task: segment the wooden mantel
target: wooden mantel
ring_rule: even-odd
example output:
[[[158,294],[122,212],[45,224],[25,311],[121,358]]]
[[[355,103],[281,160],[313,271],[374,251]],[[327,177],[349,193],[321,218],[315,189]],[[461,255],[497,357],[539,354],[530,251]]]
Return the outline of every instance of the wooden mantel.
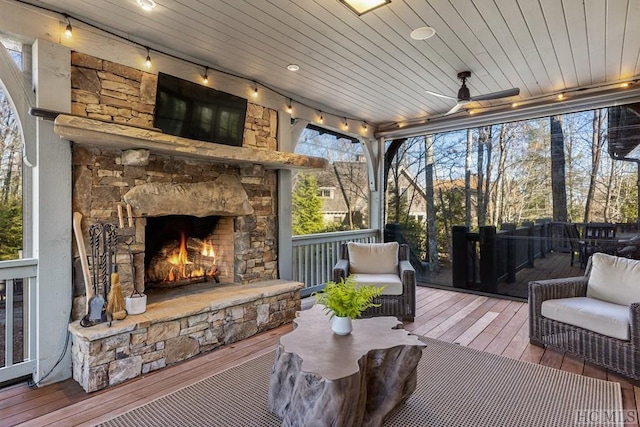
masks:
[[[76,143],[104,147],[110,147],[124,150],[135,149],[147,149],[153,153],[162,154],[186,158],[194,158],[228,164],[259,164],[271,169],[324,169],[328,164],[327,159],[284,152],[232,146],[189,139],[166,134],[155,130],[135,127],[71,115],[59,114],[54,121],[54,132],[61,137]]]

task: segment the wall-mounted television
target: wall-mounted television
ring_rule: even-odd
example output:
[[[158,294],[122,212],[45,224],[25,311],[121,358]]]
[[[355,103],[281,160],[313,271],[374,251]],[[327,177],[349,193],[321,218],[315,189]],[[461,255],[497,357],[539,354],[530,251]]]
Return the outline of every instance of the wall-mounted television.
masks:
[[[154,119],[154,126],[168,134],[198,140],[236,146],[242,146],[244,127],[247,105],[247,100],[243,98],[159,72]]]

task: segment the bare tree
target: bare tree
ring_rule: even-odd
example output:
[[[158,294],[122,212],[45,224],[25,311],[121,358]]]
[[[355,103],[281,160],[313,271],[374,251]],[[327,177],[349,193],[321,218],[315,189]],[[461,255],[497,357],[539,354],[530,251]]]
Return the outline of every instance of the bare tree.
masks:
[[[591,218],[591,211],[597,184],[597,179],[599,171],[602,151],[604,145],[603,128],[603,116],[601,108],[593,111],[592,128],[591,155],[591,167],[589,185],[585,206],[584,217],[584,222],[589,222]]]
[[[427,211],[427,238],[429,269],[430,272],[437,272],[439,269],[438,258],[437,237],[436,214],[434,195],[434,184],[433,180],[434,170],[434,160],[433,135],[427,135],[425,139],[426,164],[425,165],[425,191]]]
[[[553,210],[553,220],[563,222],[568,220],[567,209],[565,172],[564,139],[562,125],[562,116],[550,116],[550,130],[551,166]]]
[[[471,129],[467,129],[466,149],[465,164],[465,224],[469,229],[471,226],[471,192],[472,194],[471,185],[471,165],[473,145],[473,138]]]

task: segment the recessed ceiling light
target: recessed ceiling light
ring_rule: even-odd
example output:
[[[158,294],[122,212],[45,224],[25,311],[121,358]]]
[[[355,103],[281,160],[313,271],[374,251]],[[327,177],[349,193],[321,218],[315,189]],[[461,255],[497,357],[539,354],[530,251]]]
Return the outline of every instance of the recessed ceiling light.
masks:
[[[436,34],[436,30],[432,27],[426,26],[425,27],[421,27],[414,30],[410,33],[410,37],[413,39],[418,40],[424,40],[429,38]]]
[[[301,68],[296,64],[289,64],[287,67],[288,70],[291,71],[297,71]]]
[[[138,5],[145,11],[149,11],[156,7],[157,3],[153,0],[137,0]]]
[[[338,0],[359,16],[385,5],[391,3],[391,0]]]

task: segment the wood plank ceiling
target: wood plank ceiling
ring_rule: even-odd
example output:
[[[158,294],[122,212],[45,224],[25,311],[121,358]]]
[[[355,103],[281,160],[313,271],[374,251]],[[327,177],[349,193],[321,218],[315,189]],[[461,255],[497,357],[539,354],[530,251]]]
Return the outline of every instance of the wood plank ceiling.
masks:
[[[53,9],[124,34],[151,47],[188,57],[215,68],[230,70],[271,87],[314,108],[380,125],[439,116],[448,111],[456,102],[427,94],[425,89],[455,97],[460,84],[455,75],[467,69],[473,73],[467,83],[472,96],[517,87],[521,90],[519,97],[470,104],[466,107],[510,105],[515,101],[524,103],[548,95],[637,79],[640,72],[640,0],[393,0],[390,4],[358,17],[336,0],[157,0],[158,6],[150,12],[143,11],[134,0],[104,0],[97,2],[78,0],[33,0]],[[409,38],[410,31],[427,24],[438,32],[430,39],[419,41]],[[300,65],[298,72],[287,71],[287,64]],[[464,109],[455,115],[467,115]]]

